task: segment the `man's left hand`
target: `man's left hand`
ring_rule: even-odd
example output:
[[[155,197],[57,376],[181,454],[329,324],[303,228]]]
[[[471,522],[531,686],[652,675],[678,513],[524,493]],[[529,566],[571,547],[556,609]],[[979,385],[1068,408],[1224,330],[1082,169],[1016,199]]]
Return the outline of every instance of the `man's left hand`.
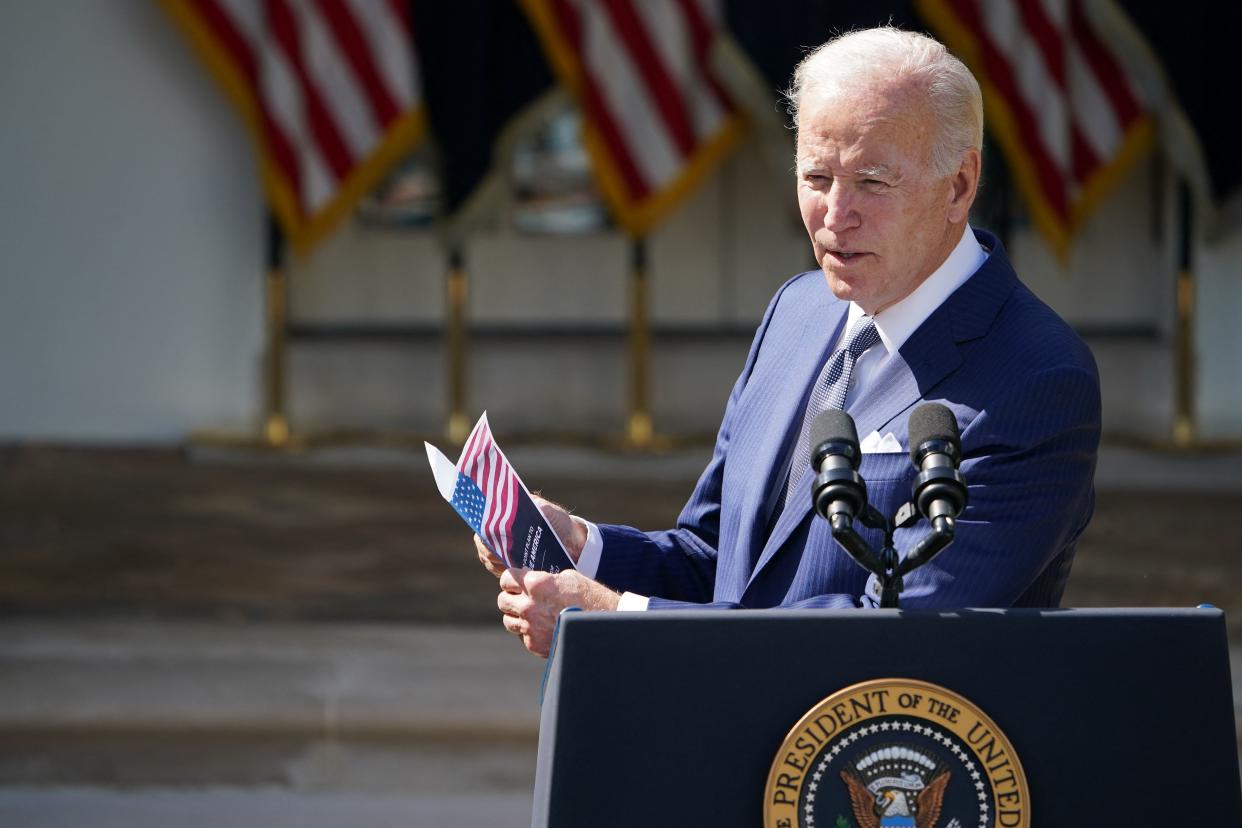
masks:
[[[555,624],[561,611],[572,606],[591,611],[609,611],[616,610],[620,597],[618,593],[584,576],[575,570],[568,570],[556,574],[521,568],[507,569],[500,577],[499,584],[502,590],[496,602],[502,614],[502,622],[507,630],[520,636],[527,650],[541,657],[547,657]]]

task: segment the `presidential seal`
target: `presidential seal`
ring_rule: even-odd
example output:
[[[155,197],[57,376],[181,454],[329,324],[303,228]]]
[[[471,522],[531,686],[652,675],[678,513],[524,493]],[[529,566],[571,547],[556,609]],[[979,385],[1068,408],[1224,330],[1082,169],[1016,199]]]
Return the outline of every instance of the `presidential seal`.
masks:
[[[940,686],[908,679],[882,679],[860,683],[829,696],[805,714],[786,737],[772,765],[765,790],[764,828],[1030,828],[1030,805],[1027,785],[1018,757],[1000,729],[970,701]]]

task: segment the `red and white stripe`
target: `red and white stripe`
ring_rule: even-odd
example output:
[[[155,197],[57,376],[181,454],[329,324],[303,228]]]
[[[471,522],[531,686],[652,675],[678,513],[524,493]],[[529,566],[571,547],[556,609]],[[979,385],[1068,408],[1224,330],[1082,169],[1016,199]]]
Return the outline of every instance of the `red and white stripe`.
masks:
[[[189,0],[189,5],[205,25],[226,58],[237,68],[252,90],[267,160],[294,196],[299,218],[311,218],[331,201],[350,174],[379,146],[390,126],[420,103],[417,66],[406,4],[400,0]]]
[[[494,440],[485,414],[467,440],[457,467],[459,472],[470,477],[483,493],[485,500],[480,535],[490,548],[509,562],[513,525],[516,515],[520,484],[516,475]]]
[[[622,188],[623,208],[641,209],[645,201],[657,197],[681,176],[696,153],[720,134],[738,110],[710,67],[709,56],[721,22],[717,0],[543,0],[543,15],[553,24],[556,41],[573,64],[582,105],[589,126],[607,154],[613,180]]]
[[[943,4],[976,41],[982,66],[975,67],[1001,97],[1012,116],[1017,135],[1048,208],[1069,229],[1075,220],[1075,206],[1084,188],[1114,160],[1123,147],[1128,132],[1142,120],[1145,112],[1138,93],[1124,72],[1114,52],[1084,11],[1084,0],[943,0]]]

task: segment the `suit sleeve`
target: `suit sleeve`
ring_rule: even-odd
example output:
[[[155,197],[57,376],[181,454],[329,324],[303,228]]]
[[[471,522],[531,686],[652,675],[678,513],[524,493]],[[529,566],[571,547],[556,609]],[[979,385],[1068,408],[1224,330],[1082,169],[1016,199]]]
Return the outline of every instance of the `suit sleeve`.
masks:
[[[687,503],[678,518],[676,528],[662,531],[645,532],[626,526],[599,524],[604,547],[596,579],[613,588],[683,602],[692,602],[700,607],[713,597],[719,536],[722,486],[729,448],[731,416],[750,376],[776,307],[792,278],[773,297],[757,330],[742,371],[730,394],[711,458]],[[659,600],[653,597],[650,608],[665,608]]]
[[[1093,479],[1100,434],[1100,390],[1094,365],[1063,367],[1043,371],[1028,380],[1015,381],[1007,393],[990,402],[964,430],[962,472],[968,484],[968,505],[958,520],[955,541],[930,562],[906,575],[901,601],[902,607],[1008,607],[1020,603],[1055,606],[1068,574],[1074,545],[1091,516],[1094,502]],[[897,532],[894,543],[899,550],[908,551],[928,530],[925,522]],[[870,578],[863,600],[865,605],[878,606],[875,576]]]

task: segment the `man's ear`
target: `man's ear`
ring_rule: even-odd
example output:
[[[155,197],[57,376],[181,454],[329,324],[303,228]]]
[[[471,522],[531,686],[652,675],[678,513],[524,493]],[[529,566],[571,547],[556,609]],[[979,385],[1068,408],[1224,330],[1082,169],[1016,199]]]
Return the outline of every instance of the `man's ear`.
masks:
[[[977,193],[981,167],[981,156],[978,150],[973,148],[963,153],[959,168],[950,179],[951,189],[947,209],[947,217],[953,223],[965,222]]]

